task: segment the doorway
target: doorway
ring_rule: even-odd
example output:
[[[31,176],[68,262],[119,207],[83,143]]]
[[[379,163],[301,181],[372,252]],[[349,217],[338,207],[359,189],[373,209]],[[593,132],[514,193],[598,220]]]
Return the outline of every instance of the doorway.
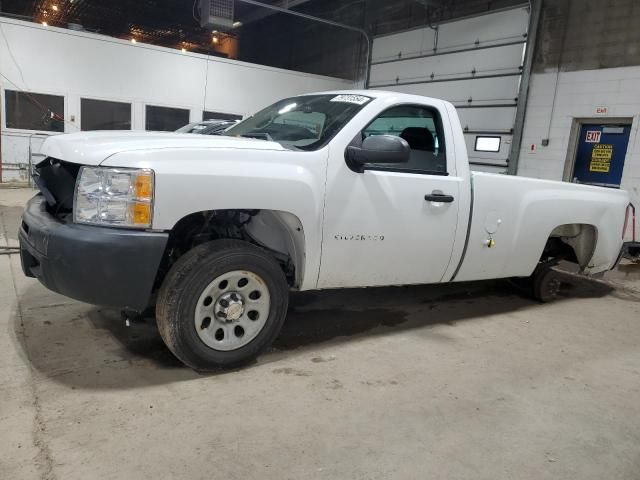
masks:
[[[577,121],[574,130],[573,154],[570,163],[571,169],[569,175],[565,175],[565,179],[575,183],[580,183],[615,188],[620,187],[624,165],[631,129],[630,121],[611,122],[600,119]]]

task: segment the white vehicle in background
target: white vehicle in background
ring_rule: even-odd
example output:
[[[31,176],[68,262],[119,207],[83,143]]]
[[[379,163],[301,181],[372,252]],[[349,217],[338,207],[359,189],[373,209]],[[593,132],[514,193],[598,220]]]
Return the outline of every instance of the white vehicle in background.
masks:
[[[191,133],[209,135],[219,135],[225,133],[223,132],[239,122],[236,120],[219,120],[213,119],[211,120],[205,120],[198,122],[193,122],[186,125],[177,130],[178,133]]]
[[[82,301],[141,312],[155,302],[158,328],[169,349],[184,363],[196,369],[238,366],[264,351],[277,336],[286,316],[289,290],[301,290],[453,282],[512,277],[531,277],[537,298],[550,301],[557,292],[558,281],[549,267],[562,260],[576,263],[584,274],[593,274],[614,268],[621,254],[630,198],[625,191],[520,177],[470,172],[463,133],[455,108],[447,101],[397,93],[364,90],[310,94],[282,100],[231,128],[223,137],[132,132],[85,132],[48,138],[41,150],[48,158],[36,167],[36,179],[42,193],[31,199],[25,210],[20,235],[24,274],[37,277],[48,288]]]

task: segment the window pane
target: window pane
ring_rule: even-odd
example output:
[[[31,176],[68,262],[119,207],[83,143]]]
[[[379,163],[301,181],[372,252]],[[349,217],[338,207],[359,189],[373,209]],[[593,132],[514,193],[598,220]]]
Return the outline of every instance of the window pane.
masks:
[[[292,112],[287,112],[281,115],[273,121],[274,124],[291,125],[307,129],[315,135],[315,139],[318,139],[323,130],[326,119],[326,114],[319,112],[313,112],[305,113],[307,112],[290,111]]]
[[[501,137],[495,137],[477,136],[475,144],[475,151],[488,152],[500,152]]]
[[[364,105],[370,101],[370,97],[351,95],[319,94],[321,95],[306,95],[282,100],[266,108],[236,125],[225,131],[225,135],[232,136],[241,136],[257,138],[278,142],[288,148],[294,148],[308,150],[318,150],[333,138]]]
[[[22,92],[7,90],[5,91],[6,119],[6,124],[7,128],[11,128],[58,132],[64,132],[64,96]],[[51,118],[54,113],[57,118]]]
[[[88,99],[81,99],[81,130],[85,131],[92,130],[131,130],[131,104],[127,103]]]
[[[167,107],[154,106],[146,105],[146,124],[145,129],[155,131],[174,131],[183,126],[189,123],[189,110]]]
[[[446,173],[446,161],[441,123],[437,111],[426,107],[405,105],[391,108],[381,114],[362,131],[362,139],[375,135],[391,135],[400,137],[407,141],[411,150],[409,162],[405,164],[375,164],[379,166],[399,171],[405,170],[417,173]]]
[[[231,114],[218,112],[208,111],[203,111],[203,120],[241,120],[243,117],[240,115]]]

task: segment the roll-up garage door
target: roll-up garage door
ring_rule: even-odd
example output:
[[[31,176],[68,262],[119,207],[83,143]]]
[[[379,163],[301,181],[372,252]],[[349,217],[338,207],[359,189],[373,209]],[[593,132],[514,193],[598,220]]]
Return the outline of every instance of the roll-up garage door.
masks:
[[[453,103],[457,108],[464,131],[472,169],[495,172],[506,171],[514,126],[524,52],[526,44],[529,13],[527,8],[521,7],[413,30],[374,38],[369,88],[390,90],[444,99]]]

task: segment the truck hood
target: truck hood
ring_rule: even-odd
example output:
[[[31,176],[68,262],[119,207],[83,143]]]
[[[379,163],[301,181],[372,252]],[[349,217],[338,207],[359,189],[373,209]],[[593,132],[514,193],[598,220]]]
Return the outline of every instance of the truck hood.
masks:
[[[171,149],[238,149],[261,150],[285,150],[279,143],[256,139],[235,137],[177,133],[125,131],[93,131],[51,136],[42,144],[41,153],[46,156],[73,163],[85,165],[98,165],[111,156],[117,153],[136,150]]]

